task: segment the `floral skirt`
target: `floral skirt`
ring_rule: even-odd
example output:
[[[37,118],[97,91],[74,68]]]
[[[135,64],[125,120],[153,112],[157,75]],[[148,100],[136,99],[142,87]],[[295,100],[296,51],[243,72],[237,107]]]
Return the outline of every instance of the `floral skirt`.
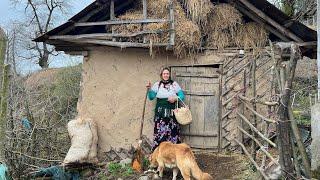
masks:
[[[153,145],[153,150],[160,145],[160,143],[165,141],[169,141],[175,144],[177,144],[181,143],[180,132],[180,126],[175,118],[173,114],[173,109],[168,109],[160,107],[156,108],[156,112],[154,120],[155,124],[154,128]],[[163,111],[166,113],[161,113],[161,111]]]

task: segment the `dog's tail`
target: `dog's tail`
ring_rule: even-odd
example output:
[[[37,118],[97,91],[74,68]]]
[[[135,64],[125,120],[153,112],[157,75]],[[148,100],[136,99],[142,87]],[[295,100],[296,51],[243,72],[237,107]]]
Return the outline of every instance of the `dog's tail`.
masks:
[[[204,180],[213,180],[213,178],[210,174],[206,173],[202,173],[202,177],[199,179]]]
[[[210,174],[206,173],[203,172],[199,167],[196,161],[195,160],[194,154],[191,152],[189,157],[191,161],[190,165],[192,166],[190,168],[192,176],[196,179],[199,180],[213,180],[213,178]]]

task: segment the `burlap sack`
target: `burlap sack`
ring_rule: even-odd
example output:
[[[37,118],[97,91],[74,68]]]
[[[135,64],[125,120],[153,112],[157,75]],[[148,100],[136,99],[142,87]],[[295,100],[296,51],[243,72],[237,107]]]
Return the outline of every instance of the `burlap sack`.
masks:
[[[88,162],[95,163],[98,161],[96,155],[97,157],[97,144],[98,138],[97,133],[97,129],[96,125],[92,119],[87,119],[77,118],[79,119],[71,120],[68,124],[68,129],[69,135],[71,139],[71,146],[64,160],[64,164],[71,163],[79,163]]]
[[[88,162],[94,163],[98,163],[97,154],[98,137],[98,135],[97,128],[98,130],[96,123],[91,119],[86,119],[86,120],[89,124],[91,130],[92,136],[92,142],[90,150],[88,157]]]

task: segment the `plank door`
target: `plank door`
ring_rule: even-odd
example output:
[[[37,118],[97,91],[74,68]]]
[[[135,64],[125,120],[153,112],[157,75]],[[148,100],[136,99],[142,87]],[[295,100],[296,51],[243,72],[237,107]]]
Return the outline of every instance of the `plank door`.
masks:
[[[218,150],[219,146],[219,124],[220,119],[219,114],[220,103],[219,102],[219,84],[220,76],[217,72],[219,67],[201,66],[190,66],[186,67],[180,66],[175,66],[171,68],[171,75],[173,80],[177,81],[182,88],[184,92],[186,97],[185,102],[190,108],[192,114],[193,120],[192,124],[184,126],[182,126],[181,134],[184,142],[188,144],[194,148],[207,149],[211,149]]]

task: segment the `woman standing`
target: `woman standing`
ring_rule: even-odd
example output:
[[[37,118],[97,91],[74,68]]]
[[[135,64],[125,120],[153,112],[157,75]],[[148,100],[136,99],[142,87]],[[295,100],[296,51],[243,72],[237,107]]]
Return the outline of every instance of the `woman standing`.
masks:
[[[175,144],[181,143],[180,138],[180,127],[174,115],[173,110],[175,109],[176,103],[178,96],[182,100],[184,100],[184,94],[181,88],[177,82],[171,80],[170,75],[170,68],[162,68],[160,75],[161,81],[155,83],[152,87],[150,81],[147,85],[148,90],[148,96],[149,100],[158,99],[156,104],[154,121],[155,123],[154,129],[153,146],[153,150],[164,141],[170,141]]]

